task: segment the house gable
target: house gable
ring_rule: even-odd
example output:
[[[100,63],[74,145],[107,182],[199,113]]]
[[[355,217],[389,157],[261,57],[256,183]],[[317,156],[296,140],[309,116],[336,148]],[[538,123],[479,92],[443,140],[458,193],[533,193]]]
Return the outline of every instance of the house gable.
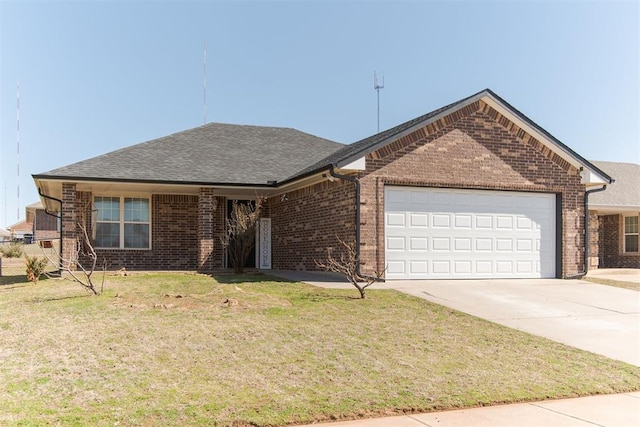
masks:
[[[482,101],[477,101],[383,146],[367,156],[369,173],[383,167],[399,171],[423,169],[428,165],[428,181],[434,185],[492,188],[516,188],[549,191],[549,184],[559,175],[570,174],[580,181],[579,171],[563,158]],[[421,180],[427,178],[423,173]]]
[[[613,181],[611,177],[579,155],[536,124],[490,90],[487,89],[478,93],[387,130],[345,147],[312,166],[303,172],[314,170],[333,165],[339,168],[362,157],[370,156],[376,152],[383,156],[387,153],[393,152],[412,142],[426,137],[476,111],[482,110],[511,133],[537,149],[567,171],[570,165],[581,172],[582,183],[586,185],[603,185]]]

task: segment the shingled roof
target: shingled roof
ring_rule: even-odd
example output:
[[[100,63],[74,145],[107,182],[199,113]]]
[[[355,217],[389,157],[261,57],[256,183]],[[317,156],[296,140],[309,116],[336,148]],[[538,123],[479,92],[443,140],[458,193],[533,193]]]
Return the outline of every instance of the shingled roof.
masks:
[[[536,124],[489,89],[477,93],[384,131],[349,145],[345,145],[288,128],[254,126],[213,123],[136,145],[34,176],[35,179],[64,179],[131,182],[254,186],[294,181],[327,169],[332,166],[340,168],[404,136],[480,99],[492,102],[539,135],[553,150],[580,167],[584,166],[593,171],[605,182],[610,182],[611,178]]]
[[[199,127],[128,147],[33,176],[38,179],[69,179],[107,181],[223,184],[244,185],[266,185],[268,181],[281,181],[343,147],[342,144],[289,128],[210,123]]]
[[[615,181],[607,186],[605,191],[595,193],[590,196],[590,206],[596,208],[630,210],[640,211],[640,165],[631,163],[625,163],[602,161],[591,161],[598,167],[613,177]]]
[[[538,125],[489,89],[485,89],[479,92],[389,129],[344,147],[295,174],[290,180],[326,168],[332,165],[340,167],[368,154],[399,138],[440,119],[449,114],[481,99],[492,100],[506,109],[520,121],[533,129],[549,142],[555,151],[562,154],[567,158],[573,159],[577,164],[585,166],[592,170],[603,179],[603,182],[609,182],[612,178],[599,169]]]

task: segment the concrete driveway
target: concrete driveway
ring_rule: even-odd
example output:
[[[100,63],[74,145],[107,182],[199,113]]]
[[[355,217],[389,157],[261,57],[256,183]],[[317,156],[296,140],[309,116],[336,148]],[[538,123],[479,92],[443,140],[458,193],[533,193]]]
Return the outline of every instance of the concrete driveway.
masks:
[[[499,280],[433,280],[391,281],[381,284],[376,284],[371,287],[395,289],[493,322],[541,336],[592,352],[640,366],[640,292],[576,280],[544,279],[503,279]],[[329,288],[345,288],[352,287],[338,276],[315,272],[291,272],[277,271],[273,275]]]
[[[582,349],[640,366],[640,292],[575,280],[543,279],[525,279],[504,280],[442,281],[435,280],[423,281],[389,281],[382,286],[426,299],[487,320],[567,344]]]

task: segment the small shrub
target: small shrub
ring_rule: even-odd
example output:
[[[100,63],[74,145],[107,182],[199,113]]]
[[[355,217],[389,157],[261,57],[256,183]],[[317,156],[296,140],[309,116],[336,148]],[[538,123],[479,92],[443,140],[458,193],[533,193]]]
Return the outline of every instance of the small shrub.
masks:
[[[11,243],[8,247],[4,247],[0,248],[0,252],[4,257],[9,258],[17,258],[22,257],[24,252],[22,243],[18,243],[14,242],[15,243]]]
[[[27,256],[25,260],[26,268],[27,279],[32,282],[37,283],[40,277],[44,272],[49,260],[45,258],[31,257]]]

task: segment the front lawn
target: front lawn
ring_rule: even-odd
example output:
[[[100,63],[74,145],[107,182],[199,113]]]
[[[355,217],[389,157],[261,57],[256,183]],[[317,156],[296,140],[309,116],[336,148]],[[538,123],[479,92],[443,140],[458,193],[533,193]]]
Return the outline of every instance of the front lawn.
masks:
[[[201,275],[177,274],[152,274],[108,278],[103,296],[89,297],[76,284],[46,279],[37,284],[0,281],[0,425],[235,425],[278,425],[437,410],[522,401],[640,390],[640,368],[510,329],[394,291],[370,288],[366,300],[356,299],[357,290],[325,290],[302,284],[278,281],[266,276],[221,276],[216,279]]]

